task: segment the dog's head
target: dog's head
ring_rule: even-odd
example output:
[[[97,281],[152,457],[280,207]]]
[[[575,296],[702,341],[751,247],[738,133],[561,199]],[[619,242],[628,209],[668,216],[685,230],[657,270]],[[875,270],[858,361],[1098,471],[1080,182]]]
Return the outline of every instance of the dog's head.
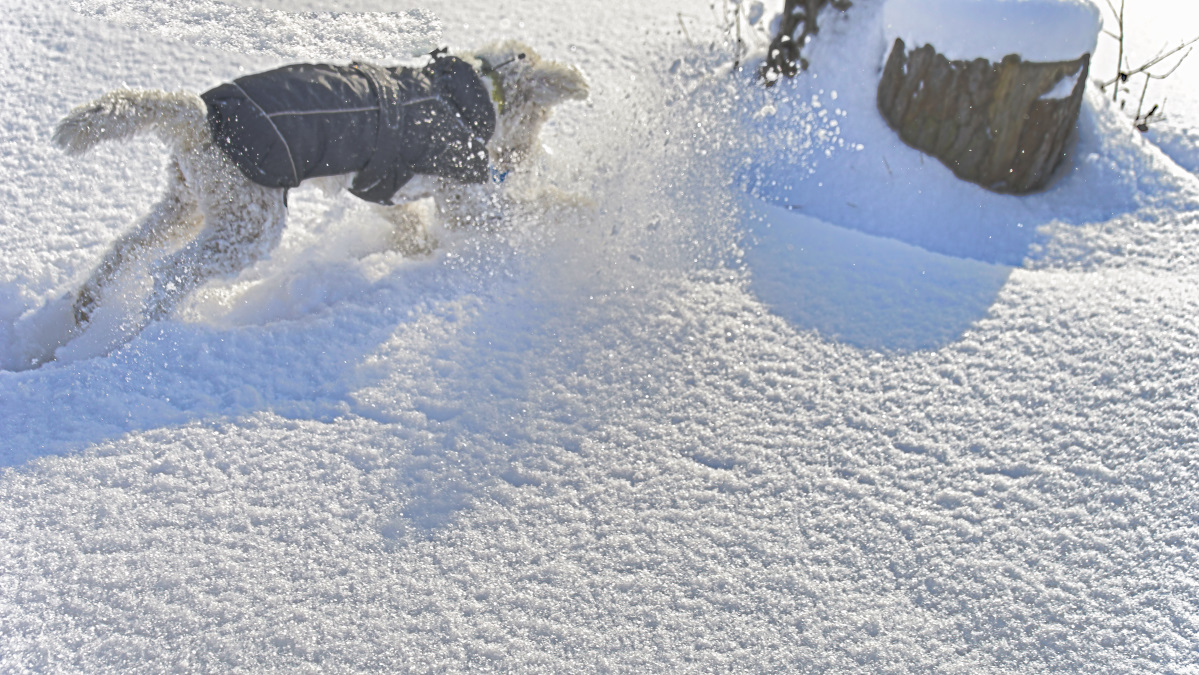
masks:
[[[506,41],[483,47],[472,54],[475,66],[488,87],[497,111],[496,130],[488,145],[493,162],[499,170],[508,170],[529,156],[538,146],[538,135],[553,106],[568,100],[582,100],[588,97],[588,83],[576,67],[541,59],[529,46],[516,41]]]

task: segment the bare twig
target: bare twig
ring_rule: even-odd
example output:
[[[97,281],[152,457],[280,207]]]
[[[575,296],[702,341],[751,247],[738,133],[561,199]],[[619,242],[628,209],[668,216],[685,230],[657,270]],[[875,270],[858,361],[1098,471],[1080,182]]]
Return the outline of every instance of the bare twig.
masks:
[[[1143,131],[1147,131],[1148,118],[1152,116],[1157,109],[1156,104],[1146,117],[1142,121],[1141,112],[1144,100],[1147,90],[1150,78],[1146,76],[1145,81],[1139,101],[1134,124]]]
[[[1165,79],[1174,73],[1183,63],[1193,50],[1194,49],[1189,49],[1170,70],[1163,74],[1159,75],[1147,72],[1144,72],[1148,78],[1157,79]]]
[[[683,13],[679,12],[677,15],[678,22],[685,38],[689,45],[693,47],[695,46],[686,28],[685,23],[683,19]]]
[[[1123,54],[1124,42],[1124,9],[1125,7],[1124,0],[1121,0],[1120,11],[1116,13],[1111,0],[1108,0],[1107,4],[1112,11],[1117,14],[1118,21],[1119,34],[1116,38],[1119,44],[1119,49],[1117,61],[1117,79],[1120,79],[1120,65],[1124,58]],[[1113,91],[1113,103],[1117,99],[1118,91]]]
[[[743,53],[744,45],[741,34],[741,3],[735,4],[734,15],[734,21],[736,29],[736,54],[734,60],[733,69],[738,70],[740,63],[740,59]]]
[[[1189,47],[1199,41],[1199,36],[1183,43],[1167,52],[1162,53],[1138,67],[1134,69],[1130,69],[1120,72],[1117,77],[1113,79],[1100,84],[1100,89],[1103,90],[1107,87],[1118,82],[1126,82],[1131,76],[1143,73],[1175,54]],[[1172,73],[1190,53],[1190,49],[1170,71]],[[1151,76],[1161,80],[1161,77]]]

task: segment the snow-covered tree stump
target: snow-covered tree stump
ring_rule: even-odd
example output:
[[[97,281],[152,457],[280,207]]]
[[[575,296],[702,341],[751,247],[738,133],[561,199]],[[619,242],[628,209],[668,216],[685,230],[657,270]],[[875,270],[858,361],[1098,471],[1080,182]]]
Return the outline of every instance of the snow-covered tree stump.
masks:
[[[1079,0],[889,0],[884,16],[891,48],[876,94],[881,115],[904,142],[939,159],[959,177],[998,192],[1022,194],[1046,188],[1065,159],[1077,122],[1090,61],[1100,26],[1097,8]]]
[[[903,40],[896,39],[878,88],[877,103],[884,118],[906,143],[939,159],[959,177],[999,192],[1026,193],[1044,188],[1067,155],[1067,144],[1076,126],[1089,65],[1089,54],[1073,61],[1045,63],[1024,61],[1013,53],[996,65],[984,59],[950,61],[928,44],[908,53]],[[1067,89],[1058,85],[1063,82],[1073,86]]]

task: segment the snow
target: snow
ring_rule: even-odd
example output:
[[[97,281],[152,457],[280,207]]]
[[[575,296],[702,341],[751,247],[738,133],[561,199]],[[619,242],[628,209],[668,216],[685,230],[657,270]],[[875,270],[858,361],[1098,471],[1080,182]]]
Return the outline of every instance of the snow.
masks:
[[[1152,121],[1147,137],[1152,144],[1159,148],[1181,167],[1193,173],[1199,173],[1199,131],[1192,127],[1180,125],[1169,118],[1166,122]]]
[[[428,52],[437,47],[440,31],[437,18],[425,10],[415,9],[400,13],[289,12],[264,8],[250,8],[209,0],[76,0],[69,5],[76,13],[153,35],[242,54],[268,54],[289,60],[396,60]]]
[[[1039,100],[1065,99],[1071,96],[1078,83],[1078,79],[1082,76],[1082,69],[1080,68],[1071,76],[1062,77],[1055,85],[1052,89],[1040,96]]]
[[[556,13],[535,2],[425,2],[451,49],[509,35],[527,40],[547,57],[579,64],[592,80],[592,100],[560,108],[544,134],[550,153],[513,188],[577,194],[551,210],[511,211],[499,230],[449,232],[433,256],[408,259],[388,249],[386,227],[355,201],[306,187],[291,192],[289,229],[276,255],[232,281],[208,285],[179,312],[109,354],[68,343],[58,360],[30,370],[20,360],[58,300],[81,280],[111,240],[154,202],[166,153],[150,140],[110,147],[67,161],[48,142],[54,121],[71,107],[117,85],[199,89],[290,58],[269,49],[231,55],[210,40],[156,33],[77,15],[64,1],[3,0],[0,117],[0,363],[0,672],[320,671],[686,671],[1187,673],[1199,668],[1198,480],[1193,469],[1199,438],[1199,181],[1089,84],[1072,165],[1048,191],[1022,198],[984,192],[896,140],[874,111],[885,4],[859,0],[843,15],[830,13],[805,51],[813,69],[768,91],[730,70],[730,36],[706,3],[580,3]],[[242,3],[249,17],[276,10],[362,12],[391,8],[375,0]],[[1199,105],[1174,105],[1194,80],[1163,80],[1175,128],[1194,128]],[[765,38],[743,26],[745,42],[761,49]]]
[[[1098,6],[1090,0],[888,0],[884,12],[884,28],[887,45],[893,45],[896,38],[902,39],[909,50],[930,44],[949,60],[972,60],[981,58],[998,64],[1008,54],[1019,54],[1026,61],[1050,62],[1075,60],[1084,54],[1093,54],[1103,24]]]

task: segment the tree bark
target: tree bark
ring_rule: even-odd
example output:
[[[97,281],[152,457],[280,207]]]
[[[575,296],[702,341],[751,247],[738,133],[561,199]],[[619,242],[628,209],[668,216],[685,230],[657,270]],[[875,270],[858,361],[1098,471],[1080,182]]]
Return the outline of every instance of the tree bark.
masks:
[[[1045,189],[1068,154],[1068,144],[1076,126],[1089,65],[1089,54],[1072,61],[1044,63],[1022,61],[1017,54],[1007,55],[998,65],[981,58],[973,61],[950,61],[928,44],[908,53],[902,40],[896,39],[878,87],[877,104],[884,118],[906,143],[938,158],[959,177],[998,192],[1020,194]],[[1066,78],[1076,78],[1072,91],[1064,98],[1042,98]]]

